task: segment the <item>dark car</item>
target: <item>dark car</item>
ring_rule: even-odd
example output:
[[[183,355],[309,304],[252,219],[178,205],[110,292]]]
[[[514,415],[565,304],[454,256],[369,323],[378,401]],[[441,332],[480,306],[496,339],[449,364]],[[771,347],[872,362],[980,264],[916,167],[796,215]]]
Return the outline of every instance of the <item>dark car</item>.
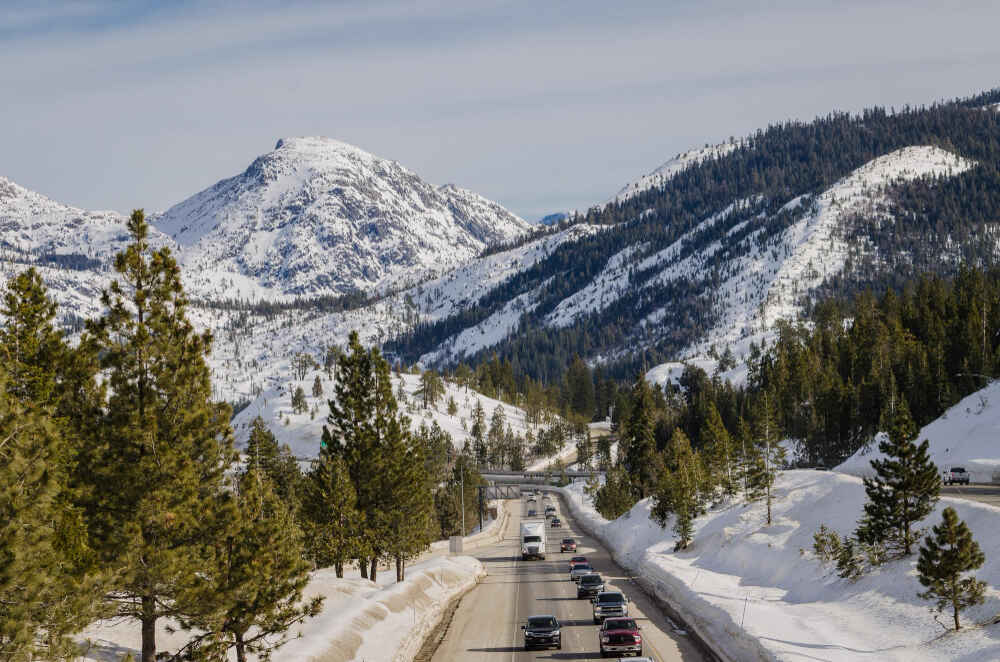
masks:
[[[569,574],[570,579],[578,583],[582,577],[589,574],[593,574],[594,570],[587,561],[582,563],[578,563],[574,565]]]
[[[633,654],[637,656],[642,654],[643,646],[640,628],[632,618],[609,618],[604,621],[599,631],[599,644],[602,658],[615,654]]]
[[[577,544],[574,538],[564,538],[561,543],[560,547],[560,551],[563,552],[571,551],[573,552],[577,551]]]
[[[548,647],[553,646],[561,650],[561,635],[560,624],[554,616],[550,615],[530,616],[526,624],[521,626],[524,633],[524,649],[529,649],[539,647]]]
[[[583,598],[595,596],[604,591],[605,587],[603,578],[599,574],[593,573],[582,576],[577,584],[577,598]]]
[[[621,617],[627,617],[629,614],[628,599],[620,592],[616,591],[606,591],[598,594],[593,600],[593,619],[595,623],[602,623],[606,618]]]
[[[527,512],[527,517],[535,517],[537,514],[535,510],[531,509],[530,508]]]
[[[558,517],[554,517],[551,521],[551,527],[554,528],[561,528],[561,521]]]

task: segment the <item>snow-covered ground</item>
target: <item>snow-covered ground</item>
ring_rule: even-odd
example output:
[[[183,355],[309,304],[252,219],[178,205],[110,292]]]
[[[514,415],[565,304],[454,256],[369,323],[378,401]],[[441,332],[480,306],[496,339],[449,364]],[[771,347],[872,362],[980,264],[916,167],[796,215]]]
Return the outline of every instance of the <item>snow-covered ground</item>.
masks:
[[[730,142],[696,148],[680,154],[664,163],[653,171],[624,186],[608,204],[616,202],[623,202],[649,189],[660,186],[680,172],[687,168],[712,158],[720,158],[738,148],[742,141],[732,141]]]
[[[297,458],[312,458],[318,454],[322,430],[329,412],[327,401],[333,397],[334,383],[321,371],[311,371],[304,380],[289,382],[280,387],[269,388],[233,419],[233,426],[238,446],[242,447],[246,442],[252,420],[259,415],[268,425],[281,444],[288,444]],[[405,395],[404,401],[400,403],[400,410],[410,418],[412,429],[416,430],[423,423],[430,427],[435,420],[441,428],[451,435],[455,448],[460,451],[465,442],[471,438],[472,415],[478,401],[482,403],[488,427],[496,407],[502,407],[507,423],[515,434],[524,435],[531,427],[527,422],[524,410],[446,381],[444,395],[434,407],[423,409],[418,392],[420,385],[420,375],[401,373],[393,376],[393,391],[397,396],[401,384]],[[298,386],[303,387],[310,412],[294,414],[291,405],[291,395]],[[320,376],[325,393],[318,397],[312,397],[312,387],[316,375]],[[458,411],[453,415],[447,413],[448,398],[454,398]],[[315,415],[309,413],[315,409]]]
[[[408,568],[405,581],[396,584],[393,571],[382,572],[377,583],[356,576],[337,579],[332,568],[315,572],[303,593],[306,599],[316,596],[325,596],[322,613],[292,629],[290,640],[271,657],[274,662],[301,662],[306,659],[327,662],[373,661],[402,662],[411,660],[426,636],[437,623],[450,600],[474,585],[485,572],[484,566],[476,559],[466,556],[436,556]],[[130,652],[136,660],[142,644],[138,624],[130,621],[117,620],[95,623],[81,635],[93,645],[81,659],[96,662],[118,662]],[[166,619],[160,620],[156,641],[160,650],[175,650],[184,644],[190,636],[184,632],[168,633]],[[234,651],[229,660],[236,660]]]
[[[918,441],[929,440],[929,457],[943,473],[953,466],[960,466],[970,472],[972,482],[1000,482],[1000,381],[996,381],[984,388],[968,396],[952,407],[943,415],[923,428],[918,435]],[[870,461],[884,458],[876,441],[869,446],[861,449],[835,469],[838,471],[862,477],[872,475]]]
[[[697,518],[695,538],[687,551],[673,552],[674,536],[649,519],[651,500],[643,500],[620,518],[609,523],[595,511],[580,482],[561,490],[578,520],[612,549],[616,558],[677,609],[686,622],[733,660],[831,661],[938,662],[943,659],[968,662],[1000,659],[1000,625],[989,625],[1000,609],[1000,508],[944,497],[923,526],[939,523],[944,506],[954,506],[987,555],[987,562],[975,575],[988,583],[986,603],[964,613],[965,628],[959,634],[944,632],[917,593],[922,590],[915,576],[916,556],[887,564],[855,582],[838,578],[833,568],[818,561],[812,553],[812,537],[821,524],[845,534],[853,530],[865,499],[859,478],[831,472],[800,470],[781,473],[775,486],[774,525],[765,526],[764,504],[733,504]]]
[[[784,206],[784,212],[798,214],[798,220],[774,239],[760,243],[757,235],[768,217],[760,215],[729,230],[730,234],[743,231],[749,225],[751,229],[740,241],[751,248],[747,253],[726,262],[723,282],[711,295],[721,319],[694,345],[681,353],[677,360],[694,363],[713,373],[716,362],[707,357],[712,346],[720,353],[728,346],[740,365],[723,377],[738,383],[747,378],[743,362],[751,343],[766,345],[773,341],[773,331],[778,320],[794,321],[800,317],[803,297],[830,277],[839,274],[852,250],[868,250],[863,246],[848,246],[841,233],[847,220],[860,212],[891,224],[895,219],[878,209],[885,198],[881,190],[889,184],[930,176],[954,176],[974,166],[973,162],[934,146],[911,146],[879,157],[860,167],[806,204],[804,196],[796,198]],[[662,264],[664,270],[649,283],[695,277],[712,251],[692,255],[677,263],[671,262],[679,253],[673,246],[646,260]],[[646,374],[650,381],[661,384],[679,376],[674,363],[655,367]],[[719,220],[713,216],[678,240],[677,246]]]

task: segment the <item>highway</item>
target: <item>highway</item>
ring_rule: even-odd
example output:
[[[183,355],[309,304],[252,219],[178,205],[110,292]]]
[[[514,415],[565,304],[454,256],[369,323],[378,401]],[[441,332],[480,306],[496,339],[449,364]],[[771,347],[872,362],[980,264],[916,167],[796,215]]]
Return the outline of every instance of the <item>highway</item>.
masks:
[[[670,622],[641,590],[630,583],[622,569],[612,562],[607,551],[576,527],[563,506],[552,495],[564,527],[560,529],[547,528],[547,560],[521,561],[519,551],[520,521],[526,510],[524,499],[507,502],[512,514],[500,544],[476,550],[473,554],[487,565],[488,574],[481,583],[462,598],[444,637],[431,659],[436,662],[521,662],[531,660],[577,660],[600,659],[597,634],[598,626],[593,624],[590,600],[576,598],[575,584],[568,579],[568,559],[575,554],[558,552],[562,537],[575,537],[580,545],[577,554],[586,556],[607,582],[608,590],[621,590],[631,599],[630,614],[642,627],[645,655],[651,655],[657,662],[700,661],[706,659],[685,634],[675,632]],[[521,627],[530,615],[553,614],[562,624],[562,649],[524,651]],[[543,513],[545,502],[538,496],[537,511]]]
[[[941,496],[957,497],[981,502],[994,506],[1000,507],[1000,486],[993,484],[973,484],[966,486],[960,485],[942,486],[941,491]]]

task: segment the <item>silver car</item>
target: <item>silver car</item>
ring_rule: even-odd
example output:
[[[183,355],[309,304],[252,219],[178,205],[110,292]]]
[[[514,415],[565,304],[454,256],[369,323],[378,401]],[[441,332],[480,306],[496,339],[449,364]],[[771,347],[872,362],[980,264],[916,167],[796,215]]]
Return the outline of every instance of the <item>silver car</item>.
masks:
[[[596,571],[588,564],[578,564],[570,572],[570,579],[577,583],[584,575],[592,574]]]

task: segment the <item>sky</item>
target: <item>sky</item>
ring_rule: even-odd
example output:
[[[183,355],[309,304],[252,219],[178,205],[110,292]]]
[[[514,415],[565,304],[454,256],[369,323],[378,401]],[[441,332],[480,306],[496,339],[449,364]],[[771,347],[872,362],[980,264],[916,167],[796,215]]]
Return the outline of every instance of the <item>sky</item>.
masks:
[[[568,209],[582,209],[612,197],[623,185],[691,147],[745,135],[770,123],[874,106],[899,107],[949,99],[1000,86],[1000,3],[993,1],[719,1],[459,0],[336,2],[58,2],[2,0],[0,26],[0,175],[59,201],[88,209],[160,211],[241,170],[285,136],[331,136],[398,162],[434,184],[453,183],[494,199],[528,220]]]

